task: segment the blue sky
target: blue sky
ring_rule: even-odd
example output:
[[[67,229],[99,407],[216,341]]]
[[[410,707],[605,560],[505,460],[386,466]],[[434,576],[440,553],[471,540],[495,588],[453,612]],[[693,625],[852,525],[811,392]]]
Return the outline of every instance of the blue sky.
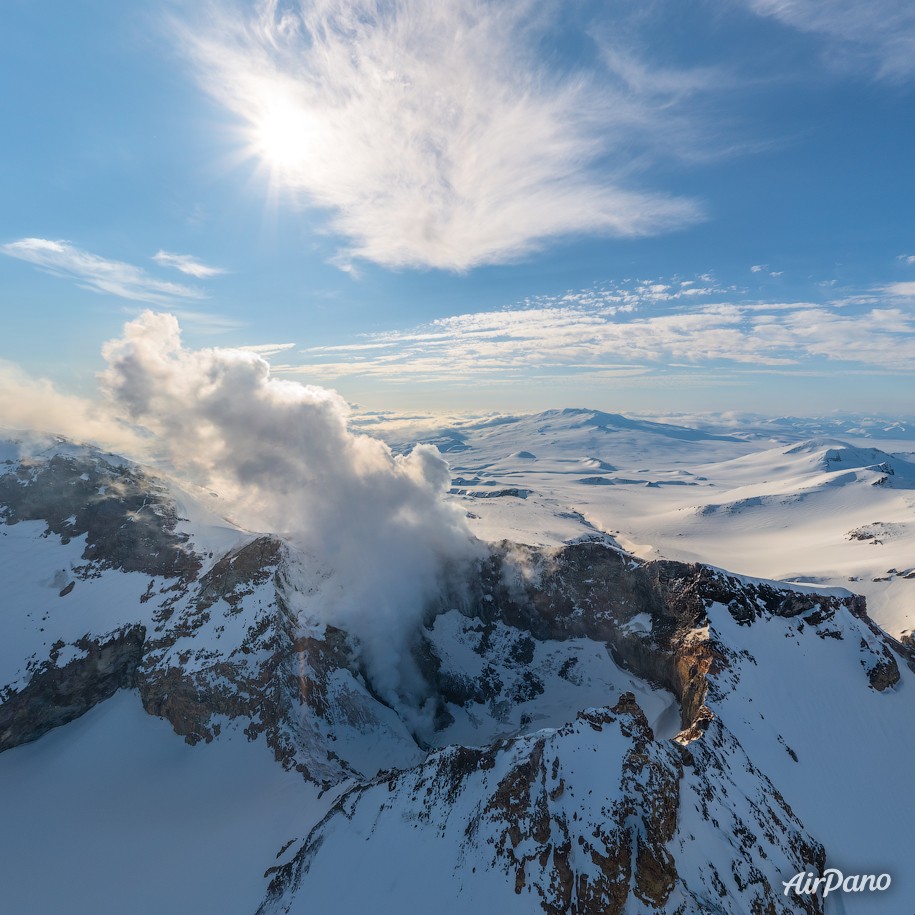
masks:
[[[809,413],[839,409],[910,414],[915,347],[915,180],[915,7],[904,0],[709,0],[705,2],[438,2],[423,0],[285,3],[36,2],[8,0],[0,33],[0,158],[0,306],[5,314],[0,384],[52,384],[62,393],[92,394],[104,342],[147,307],[177,315],[188,347],[257,347],[282,377],[331,387],[370,409],[532,409],[580,404],[621,411],[716,410]]]

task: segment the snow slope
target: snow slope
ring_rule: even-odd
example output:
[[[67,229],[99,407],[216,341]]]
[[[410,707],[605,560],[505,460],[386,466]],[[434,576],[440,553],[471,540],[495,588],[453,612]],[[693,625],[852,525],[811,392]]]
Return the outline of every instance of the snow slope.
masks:
[[[0,830],[0,876],[4,911],[12,913],[94,912],[100,915],[231,912],[254,912],[263,896],[262,872],[274,863],[277,850],[300,834],[303,816],[320,817],[327,805],[315,786],[276,765],[262,740],[250,744],[241,733],[226,733],[213,744],[191,747],[176,737],[168,724],[145,713],[135,693],[122,691],[68,726],[54,730],[40,740],[0,754],[3,824]]]

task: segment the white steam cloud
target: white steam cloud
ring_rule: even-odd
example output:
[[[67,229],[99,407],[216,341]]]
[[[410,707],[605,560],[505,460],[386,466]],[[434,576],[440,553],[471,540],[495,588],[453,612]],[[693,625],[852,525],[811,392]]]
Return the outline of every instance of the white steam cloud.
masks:
[[[101,376],[103,388],[117,410],[152,432],[178,470],[216,489],[231,507],[234,519],[248,528],[288,533],[309,558],[310,576],[302,591],[311,590],[324,618],[359,636],[374,686],[385,699],[422,698],[418,675],[408,653],[409,634],[418,624],[427,601],[435,596],[450,565],[472,557],[476,549],[461,511],[442,499],[451,484],[449,468],[434,446],[417,446],[408,457],[395,456],[384,442],[348,430],[346,404],[336,392],[271,377],[269,364],[255,352],[231,349],[188,350],[182,345],[178,323],[172,315],[147,312],[125,326],[123,334],[102,349],[109,366]]]

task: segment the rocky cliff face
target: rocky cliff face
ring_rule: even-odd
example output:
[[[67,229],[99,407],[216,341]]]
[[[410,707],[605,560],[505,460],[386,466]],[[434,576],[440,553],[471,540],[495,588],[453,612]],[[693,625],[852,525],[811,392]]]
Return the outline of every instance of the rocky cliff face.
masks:
[[[270,888],[262,913],[297,910],[297,891],[319,910],[330,905],[357,912],[364,903],[358,888],[329,884],[324,875],[336,871],[333,861],[359,860],[360,878],[370,886],[384,882],[392,847],[401,847],[409,831],[422,830],[436,846],[424,855],[421,864],[439,870],[443,859],[452,862],[450,877],[456,892],[472,894],[475,867],[501,874],[525,911],[541,910],[551,915],[638,912],[748,912],[823,911],[816,898],[791,906],[776,890],[778,875],[805,861],[822,868],[826,853],[805,831],[774,787],[751,765],[735,740],[717,720],[699,737],[657,741],[632,693],[625,693],[612,708],[588,709],[560,728],[500,742],[485,748],[450,747],[431,754],[422,764],[404,772],[385,774],[345,792],[325,819],[314,828],[287,863],[272,870]]]
[[[145,636],[144,626],[132,625],[102,636],[94,637],[87,634],[70,646],[60,641],[55,642],[47,659],[34,670],[26,686],[19,690],[0,691],[0,751],[37,739],[51,729],[68,723],[111,696],[119,689],[137,686],[136,672],[142,653]]]
[[[0,558],[9,581],[19,582],[2,620],[11,637],[0,668],[0,749],[11,748],[70,721],[121,688],[137,689],[148,713],[165,718],[188,743],[211,742],[228,726],[266,743],[279,764],[332,791],[330,810],[280,851],[261,911],[358,910],[384,887],[401,911],[422,903],[430,880],[458,901],[456,912],[482,904],[520,912],[820,912],[818,896],[783,896],[780,881],[806,868],[823,869],[831,844],[794,811],[789,776],[799,754],[779,730],[765,747],[756,738],[788,711],[768,702],[755,684],[761,666],[823,656],[824,669],[841,671],[850,695],[867,694],[874,703],[894,694],[912,651],[887,638],[867,617],[863,599],[755,581],[701,565],[661,561],[641,563],[600,539],[542,551],[502,542],[469,575],[466,590],[434,607],[412,641],[412,655],[426,683],[424,727],[406,710],[384,704],[362,665],[356,636],[303,616],[294,572],[305,560],[278,538],[223,531],[209,550],[205,531],[192,532],[169,488],[140,470],[92,452],[61,446],[43,458],[9,463],[0,480]],[[361,880],[340,883],[338,874],[358,859]],[[408,849],[408,864],[391,853],[392,848]],[[814,670],[800,688],[817,690]]]

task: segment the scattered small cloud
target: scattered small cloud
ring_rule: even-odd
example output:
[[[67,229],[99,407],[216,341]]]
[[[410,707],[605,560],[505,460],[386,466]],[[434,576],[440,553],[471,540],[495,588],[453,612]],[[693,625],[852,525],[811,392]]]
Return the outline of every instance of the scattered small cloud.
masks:
[[[155,278],[142,269],[129,263],[106,258],[78,248],[68,241],[37,238],[24,238],[17,241],[0,245],[0,253],[32,264],[56,276],[73,280],[81,287],[96,292],[160,306],[171,305],[180,300],[202,300],[206,295],[198,288]]]
[[[757,264],[750,267],[750,272],[757,274],[765,273],[770,277],[777,278],[783,275],[783,271],[773,271],[768,264]]]
[[[900,255],[896,258],[901,261],[908,266],[915,265],[915,255]]]
[[[226,273],[224,269],[204,264],[191,255],[179,254],[160,250],[153,257],[154,261],[162,266],[173,268],[185,274],[200,279],[210,278]]]

